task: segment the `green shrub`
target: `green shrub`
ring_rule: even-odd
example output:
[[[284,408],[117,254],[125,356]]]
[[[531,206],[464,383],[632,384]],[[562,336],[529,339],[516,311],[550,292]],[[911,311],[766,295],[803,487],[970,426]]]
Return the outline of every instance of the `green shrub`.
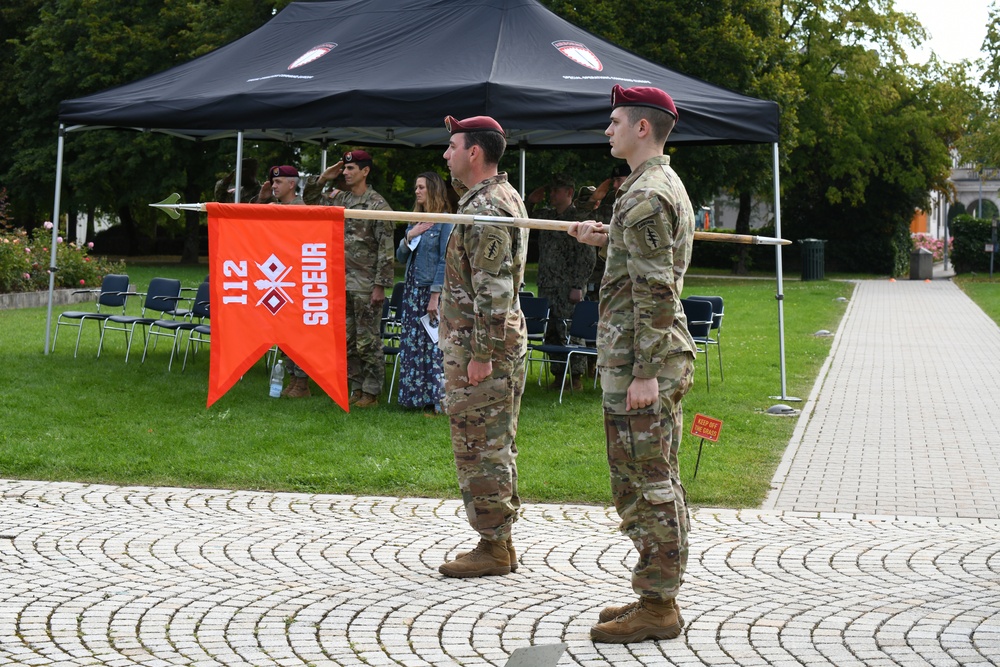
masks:
[[[51,260],[51,223],[46,223],[46,228],[38,228],[29,235],[24,229],[0,227],[0,293],[46,290],[49,284],[49,264]],[[99,286],[104,276],[110,273],[124,273],[124,265],[120,262],[110,262],[105,258],[88,255],[89,248],[75,243],[63,243],[60,236],[56,248],[56,288],[90,288]]]
[[[991,221],[984,219],[979,219],[967,214],[957,216],[950,224],[950,228],[953,235],[953,253],[951,257],[956,273],[985,272],[989,271],[990,263],[990,253],[986,252],[984,247],[991,242]]]

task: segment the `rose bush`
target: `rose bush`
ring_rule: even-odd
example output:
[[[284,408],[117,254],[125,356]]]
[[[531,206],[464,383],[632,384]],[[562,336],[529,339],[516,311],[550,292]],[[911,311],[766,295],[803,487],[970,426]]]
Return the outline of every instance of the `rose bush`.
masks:
[[[0,293],[48,290],[52,223],[48,223],[29,234],[23,229],[11,227],[8,223],[6,215],[6,192],[0,189]],[[100,286],[103,277],[109,273],[124,273],[124,264],[120,262],[110,262],[106,258],[89,256],[88,251],[93,247],[92,243],[83,246],[72,243],[56,242],[56,287],[81,289]]]
[[[943,261],[944,255],[944,240],[936,238],[929,234],[922,233],[912,234],[913,245],[912,250],[923,248],[933,253],[933,261],[937,262]],[[953,244],[953,238],[948,238],[948,250],[950,256],[952,254]]]

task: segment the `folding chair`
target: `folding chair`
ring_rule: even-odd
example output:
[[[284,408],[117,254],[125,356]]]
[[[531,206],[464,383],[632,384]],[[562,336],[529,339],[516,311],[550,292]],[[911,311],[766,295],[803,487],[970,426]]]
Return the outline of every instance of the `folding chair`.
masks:
[[[581,301],[575,305],[568,332],[568,339],[578,338],[585,341],[584,345],[571,344],[567,341],[565,345],[541,345],[534,347],[537,351],[547,355],[554,354],[566,356],[560,392],[559,401],[561,403],[567,377],[572,376],[569,371],[573,355],[597,356],[598,352],[596,346],[598,320],[599,316],[598,303],[593,301]],[[554,362],[546,358],[536,360],[546,364],[558,363],[562,365],[562,361]]]
[[[211,335],[210,325],[206,324],[199,324],[192,329],[189,333],[185,347],[184,361],[182,367],[182,372],[186,369],[186,365],[188,358],[188,353],[192,343],[196,343],[196,353],[201,344],[210,344],[210,333]]]
[[[398,326],[392,319],[392,307],[388,299],[383,302],[383,315],[381,319],[380,331],[383,343],[383,351],[387,365],[392,359],[392,370],[388,392],[387,403],[391,403],[394,385],[400,362],[400,331],[392,331],[391,328]],[[398,283],[393,292],[393,297],[399,291],[401,308],[402,283]]]
[[[525,378],[526,380],[531,363],[539,360],[534,358],[533,354],[537,347],[544,343],[545,335],[547,328],[550,310],[548,298],[543,297],[523,296],[523,292],[519,297],[520,307],[526,321],[528,344],[528,349],[525,364]]]
[[[203,282],[197,289],[191,309],[184,314],[184,319],[158,319],[150,325],[145,341],[142,360],[143,364],[147,355],[149,338],[154,338],[154,349],[158,338],[163,336],[172,338],[170,358],[168,364],[168,371],[171,370],[173,359],[179,347],[179,338],[185,331],[189,332],[209,318],[209,283]]]
[[[720,377],[724,382],[724,376],[721,347],[721,329],[724,312],[724,301],[722,296],[698,296],[692,295],[687,299],[708,301],[712,304],[713,310],[713,322],[705,344],[717,346],[720,369]],[[716,332],[714,337],[711,336],[711,330]]]
[[[125,359],[127,364],[134,332],[136,326],[143,326],[143,332],[148,331],[148,327],[161,317],[147,316],[147,312],[151,313],[155,312],[161,315],[173,315],[178,312],[178,301],[180,300],[181,284],[180,280],[161,278],[153,278],[146,293],[129,293],[130,296],[146,296],[139,316],[114,315],[104,320],[101,335],[97,356],[100,356],[105,335],[108,330],[121,331],[126,334],[127,347]],[[144,332],[144,341],[146,337]]]
[[[682,299],[682,305],[687,321],[687,328],[696,345],[696,353],[705,353],[706,379],[706,390],[710,392],[710,377],[708,357],[709,334],[713,321],[713,308],[710,302],[702,300]]]
[[[95,311],[67,311],[60,314],[57,319],[52,348],[54,353],[60,326],[71,326],[79,328],[74,353],[74,359],[77,355],[84,322],[92,320],[100,324],[115,313],[111,309],[121,309],[121,314],[124,315],[129,291],[129,276],[119,274],[110,274],[105,276],[99,289],[85,290],[76,290],[72,294],[85,293],[94,293],[99,294]],[[102,312],[102,307],[109,309]]]

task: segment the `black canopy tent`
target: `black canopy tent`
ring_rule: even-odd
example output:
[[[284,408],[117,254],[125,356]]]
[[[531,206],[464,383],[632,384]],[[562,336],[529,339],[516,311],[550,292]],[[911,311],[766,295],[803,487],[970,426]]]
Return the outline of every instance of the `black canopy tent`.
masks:
[[[546,146],[604,144],[611,85],[654,85],[671,93],[683,118],[671,137],[671,143],[773,143],[778,141],[778,104],[744,96],[654,64],[568,23],[534,0],[335,0],[327,2],[293,3],[260,29],[198,59],[133,83],[82,98],[62,102],[59,113],[62,124],[163,129],[189,137],[221,137],[242,130],[250,135],[285,140],[329,139],[338,143],[428,145],[448,143],[442,116],[492,115],[509,131],[512,142]]]
[[[241,163],[243,138],[344,144],[426,146],[447,144],[443,116],[493,115],[507,129],[509,142],[521,148],[521,178],[524,191],[524,148],[605,144],[611,86],[652,85],[671,93],[681,118],[670,138],[670,144],[772,143],[774,158],[776,233],[780,237],[780,209],[778,199],[778,104],[739,94],[651,63],[563,20],[534,0],[334,0],[292,3],[261,28],[200,58],[132,83],[61,104],[54,220],[58,220],[65,132],[114,127],[163,132],[197,141],[237,136],[237,170]],[[780,245],[777,249],[782,398],[785,384]]]

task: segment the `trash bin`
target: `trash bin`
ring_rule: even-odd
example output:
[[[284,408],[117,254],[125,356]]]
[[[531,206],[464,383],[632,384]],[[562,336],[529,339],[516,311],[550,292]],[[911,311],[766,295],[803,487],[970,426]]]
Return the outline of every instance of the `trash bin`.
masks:
[[[802,275],[801,277],[803,281],[814,280],[821,280],[825,279],[825,270],[824,246],[826,240],[808,238],[799,240],[802,245]]]
[[[910,265],[910,280],[924,280],[932,278],[933,262],[933,253],[925,248],[919,248],[911,252]]]

